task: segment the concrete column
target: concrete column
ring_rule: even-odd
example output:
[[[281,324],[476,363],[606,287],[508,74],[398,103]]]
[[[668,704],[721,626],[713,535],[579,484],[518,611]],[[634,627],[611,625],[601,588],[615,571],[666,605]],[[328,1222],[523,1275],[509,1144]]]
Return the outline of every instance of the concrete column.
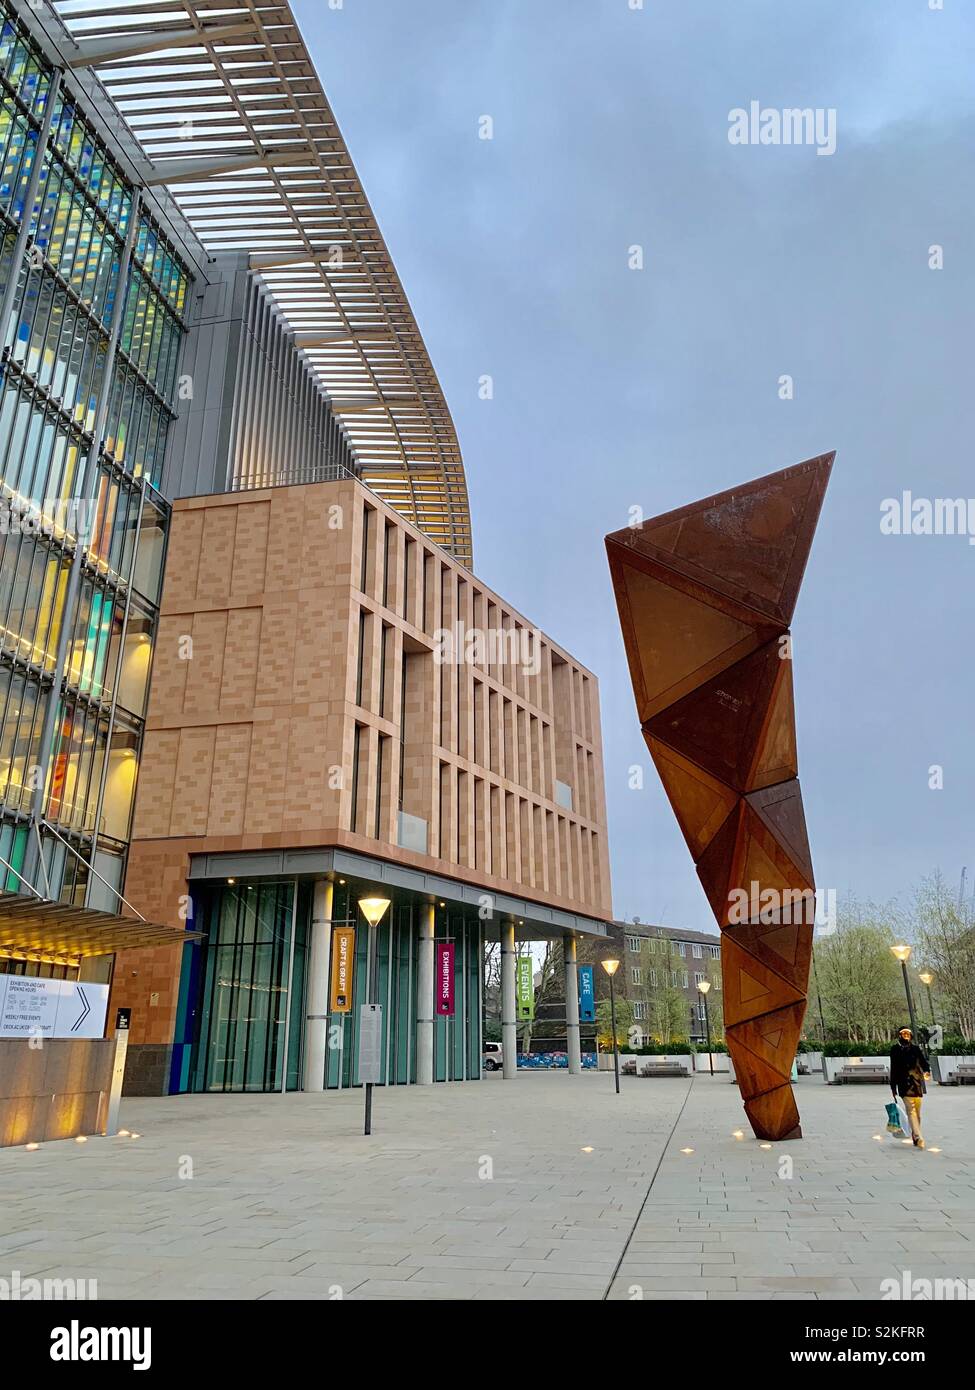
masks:
[[[416,1078],[417,1084],[432,1084],[434,1079],[434,1037],[433,1028],[434,962],[434,907],[432,903],[421,906],[417,985],[417,1063]]]
[[[512,924],[501,926],[501,974],[503,1073],[504,1079],[514,1079],[517,1074],[516,972],[516,953],[515,928]]]
[[[306,1015],[305,1048],[302,1083],[303,1091],[322,1092],[325,1088],[325,1070],[327,1054],[330,980],[330,957],[332,924],[333,884],[327,880],[318,880],[314,887],[305,997]]]
[[[563,940],[565,972],[566,1024],[568,1068],[570,1074],[582,1074],[581,1055],[578,984],[577,965],[577,944],[575,936],[565,936]]]

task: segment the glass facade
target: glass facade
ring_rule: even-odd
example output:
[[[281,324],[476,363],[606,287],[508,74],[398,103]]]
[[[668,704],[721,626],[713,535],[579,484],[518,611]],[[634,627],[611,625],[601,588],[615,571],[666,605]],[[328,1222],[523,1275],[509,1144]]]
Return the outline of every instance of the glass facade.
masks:
[[[170,1087],[172,1091],[280,1091],[283,1060],[287,1050],[287,1089],[299,1089],[302,1082],[305,977],[313,884],[292,881],[212,887],[195,894],[196,926],[208,934],[205,943],[185,947]],[[382,1084],[406,1084],[416,1081],[417,968],[421,905],[394,895],[384,920],[376,927],[373,960],[369,959],[370,930],[358,916],[351,1011],[328,1017],[327,1088],[344,1089],[356,1084],[358,1061],[358,1010],[369,998],[383,1005]],[[476,914],[439,909],[435,918],[435,942],[454,942],[454,1015],[434,1019],[434,1081],[481,1078],[481,925]],[[335,885],[331,920],[337,924],[353,916],[364,886]],[[297,922],[292,953],[291,922]]]
[[[7,0],[0,2],[0,302],[10,310],[0,330],[0,848],[35,810],[72,844],[81,861],[48,836],[44,854],[53,896],[115,908],[89,867],[114,884],[121,884],[135,787],[169,509],[158,488],[175,398],[191,273],[140,201],[65,77],[59,85]]]

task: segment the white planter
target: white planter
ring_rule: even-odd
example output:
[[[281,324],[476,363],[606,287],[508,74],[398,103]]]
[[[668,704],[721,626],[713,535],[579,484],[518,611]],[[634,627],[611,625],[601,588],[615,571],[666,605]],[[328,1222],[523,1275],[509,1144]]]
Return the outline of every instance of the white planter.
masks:
[[[814,1074],[822,1072],[823,1054],[820,1052],[806,1052],[797,1056],[797,1060],[800,1066],[800,1069],[805,1068],[805,1074]]]
[[[975,1056],[949,1056],[941,1054],[932,1054],[930,1058],[933,1070],[931,1076],[941,1084],[949,1084],[953,1073],[961,1065],[971,1066],[975,1064]]]
[[[710,1055],[713,1062],[713,1073],[728,1072],[730,1064],[729,1055],[725,1053],[714,1053]],[[695,1053],[694,1058],[694,1070],[698,1073],[710,1074],[711,1070],[709,1063],[709,1054],[705,1053]]]
[[[853,1057],[836,1057],[823,1055],[823,1071],[828,1084],[835,1084],[838,1073],[847,1066],[855,1065],[858,1059]],[[889,1060],[883,1057],[869,1056],[858,1060],[871,1064],[882,1063],[889,1077]]]

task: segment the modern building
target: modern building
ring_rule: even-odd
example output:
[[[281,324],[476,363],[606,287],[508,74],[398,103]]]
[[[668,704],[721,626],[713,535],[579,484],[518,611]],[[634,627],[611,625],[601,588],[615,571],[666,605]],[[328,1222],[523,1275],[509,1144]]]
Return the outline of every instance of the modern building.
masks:
[[[0,0],[2,389],[0,496],[7,501],[0,567],[0,851],[6,891],[71,904],[86,920],[61,910],[43,943],[13,904],[0,946],[0,970],[111,980],[114,1004],[132,1008],[132,1088],[165,1091],[345,1085],[356,1079],[357,1017],[327,1018],[331,924],[361,922],[357,902],[368,891],[391,902],[378,929],[357,935],[353,1000],[384,1003],[383,1080],[422,1081],[480,1074],[480,942],[493,931],[505,944],[505,1028],[514,1031],[514,941],[564,934],[568,971],[576,939],[603,934],[610,904],[596,678],[476,579],[464,468],[447,406],[405,294],[288,5],[213,9],[190,0],[148,15],[143,5]],[[454,948],[454,1013],[432,1018],[435,943]],[[181,930],[186,945],[145,948]],[[444,653],[444,628],[460,650]]]
[[[610,905],[597,683],[592,674],[356,479],[190,497],[175,503],[126,895],[154,920],[178,924],[190,909],[204,944],[119,957],[112,1002],[132,1009],[133,1085],[175,1090],[228,1090],[349,1085],[356,1079],[357,1006],[370,998],[384,1006],[383,1081],[474,1079],[481,1073],[482,944],[501,935],[504,947],[549,936],[601,936]],[[329,1009],[327,984],[332,923],[359,925],[351,1014]],[[432,1016],[434,944],[453,946],[453,1011]],[[376,931],[372,959],[358,901],[381,894],[391,905]]]
[[[632,1009],[633,1026],[639,1029],[641,1044],[681,1037],[703,1042],[706,1035],[704,1003],[698,985],[705,981],[710,983],[708,1003],[712,1037],[719,1037],[722,1032],[720,939],[718,935],[615,919],[607,925],[607,939],[599,943],[587,942],[579,948],[578,959],[596,962],[611,955],[622,962],[613,982],[617,998],[627,1001]],[[609,999],[608,978],[598,967],[595,972],[597,1000]]]
[[[109,130],[110,107],[84,60],[65,59],[51,35],[60,28],[49,9],[0,0],[0,222],[3,234],[0,270],[0,857],[7,892],[36,885],[48,896],[115,912],[122,883],[159,599],[169,506],[160,486],[169,432],[177,412],[177,367],[191,309],[194,279],[206,263],[205,251],[182,218],[175,217],[164,190],[150,190],[137,176],[138,147]],[[72,967],[44,960],[48,974]]]

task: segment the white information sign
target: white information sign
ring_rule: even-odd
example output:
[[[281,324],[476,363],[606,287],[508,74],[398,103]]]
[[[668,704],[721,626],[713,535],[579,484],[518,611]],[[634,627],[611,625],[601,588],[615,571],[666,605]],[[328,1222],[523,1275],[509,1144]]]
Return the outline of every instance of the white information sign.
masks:
[[[380,1083],[382,1066],[382,1007],[376,1004],[368,1004],[360,1006],[358,1073],[359,1082],[376,1084]]]
[[[49,979],[5,974],[0,976],[0,1037],[99,1038],[103,1036],[109,995],[109,985],[98,983]]]

